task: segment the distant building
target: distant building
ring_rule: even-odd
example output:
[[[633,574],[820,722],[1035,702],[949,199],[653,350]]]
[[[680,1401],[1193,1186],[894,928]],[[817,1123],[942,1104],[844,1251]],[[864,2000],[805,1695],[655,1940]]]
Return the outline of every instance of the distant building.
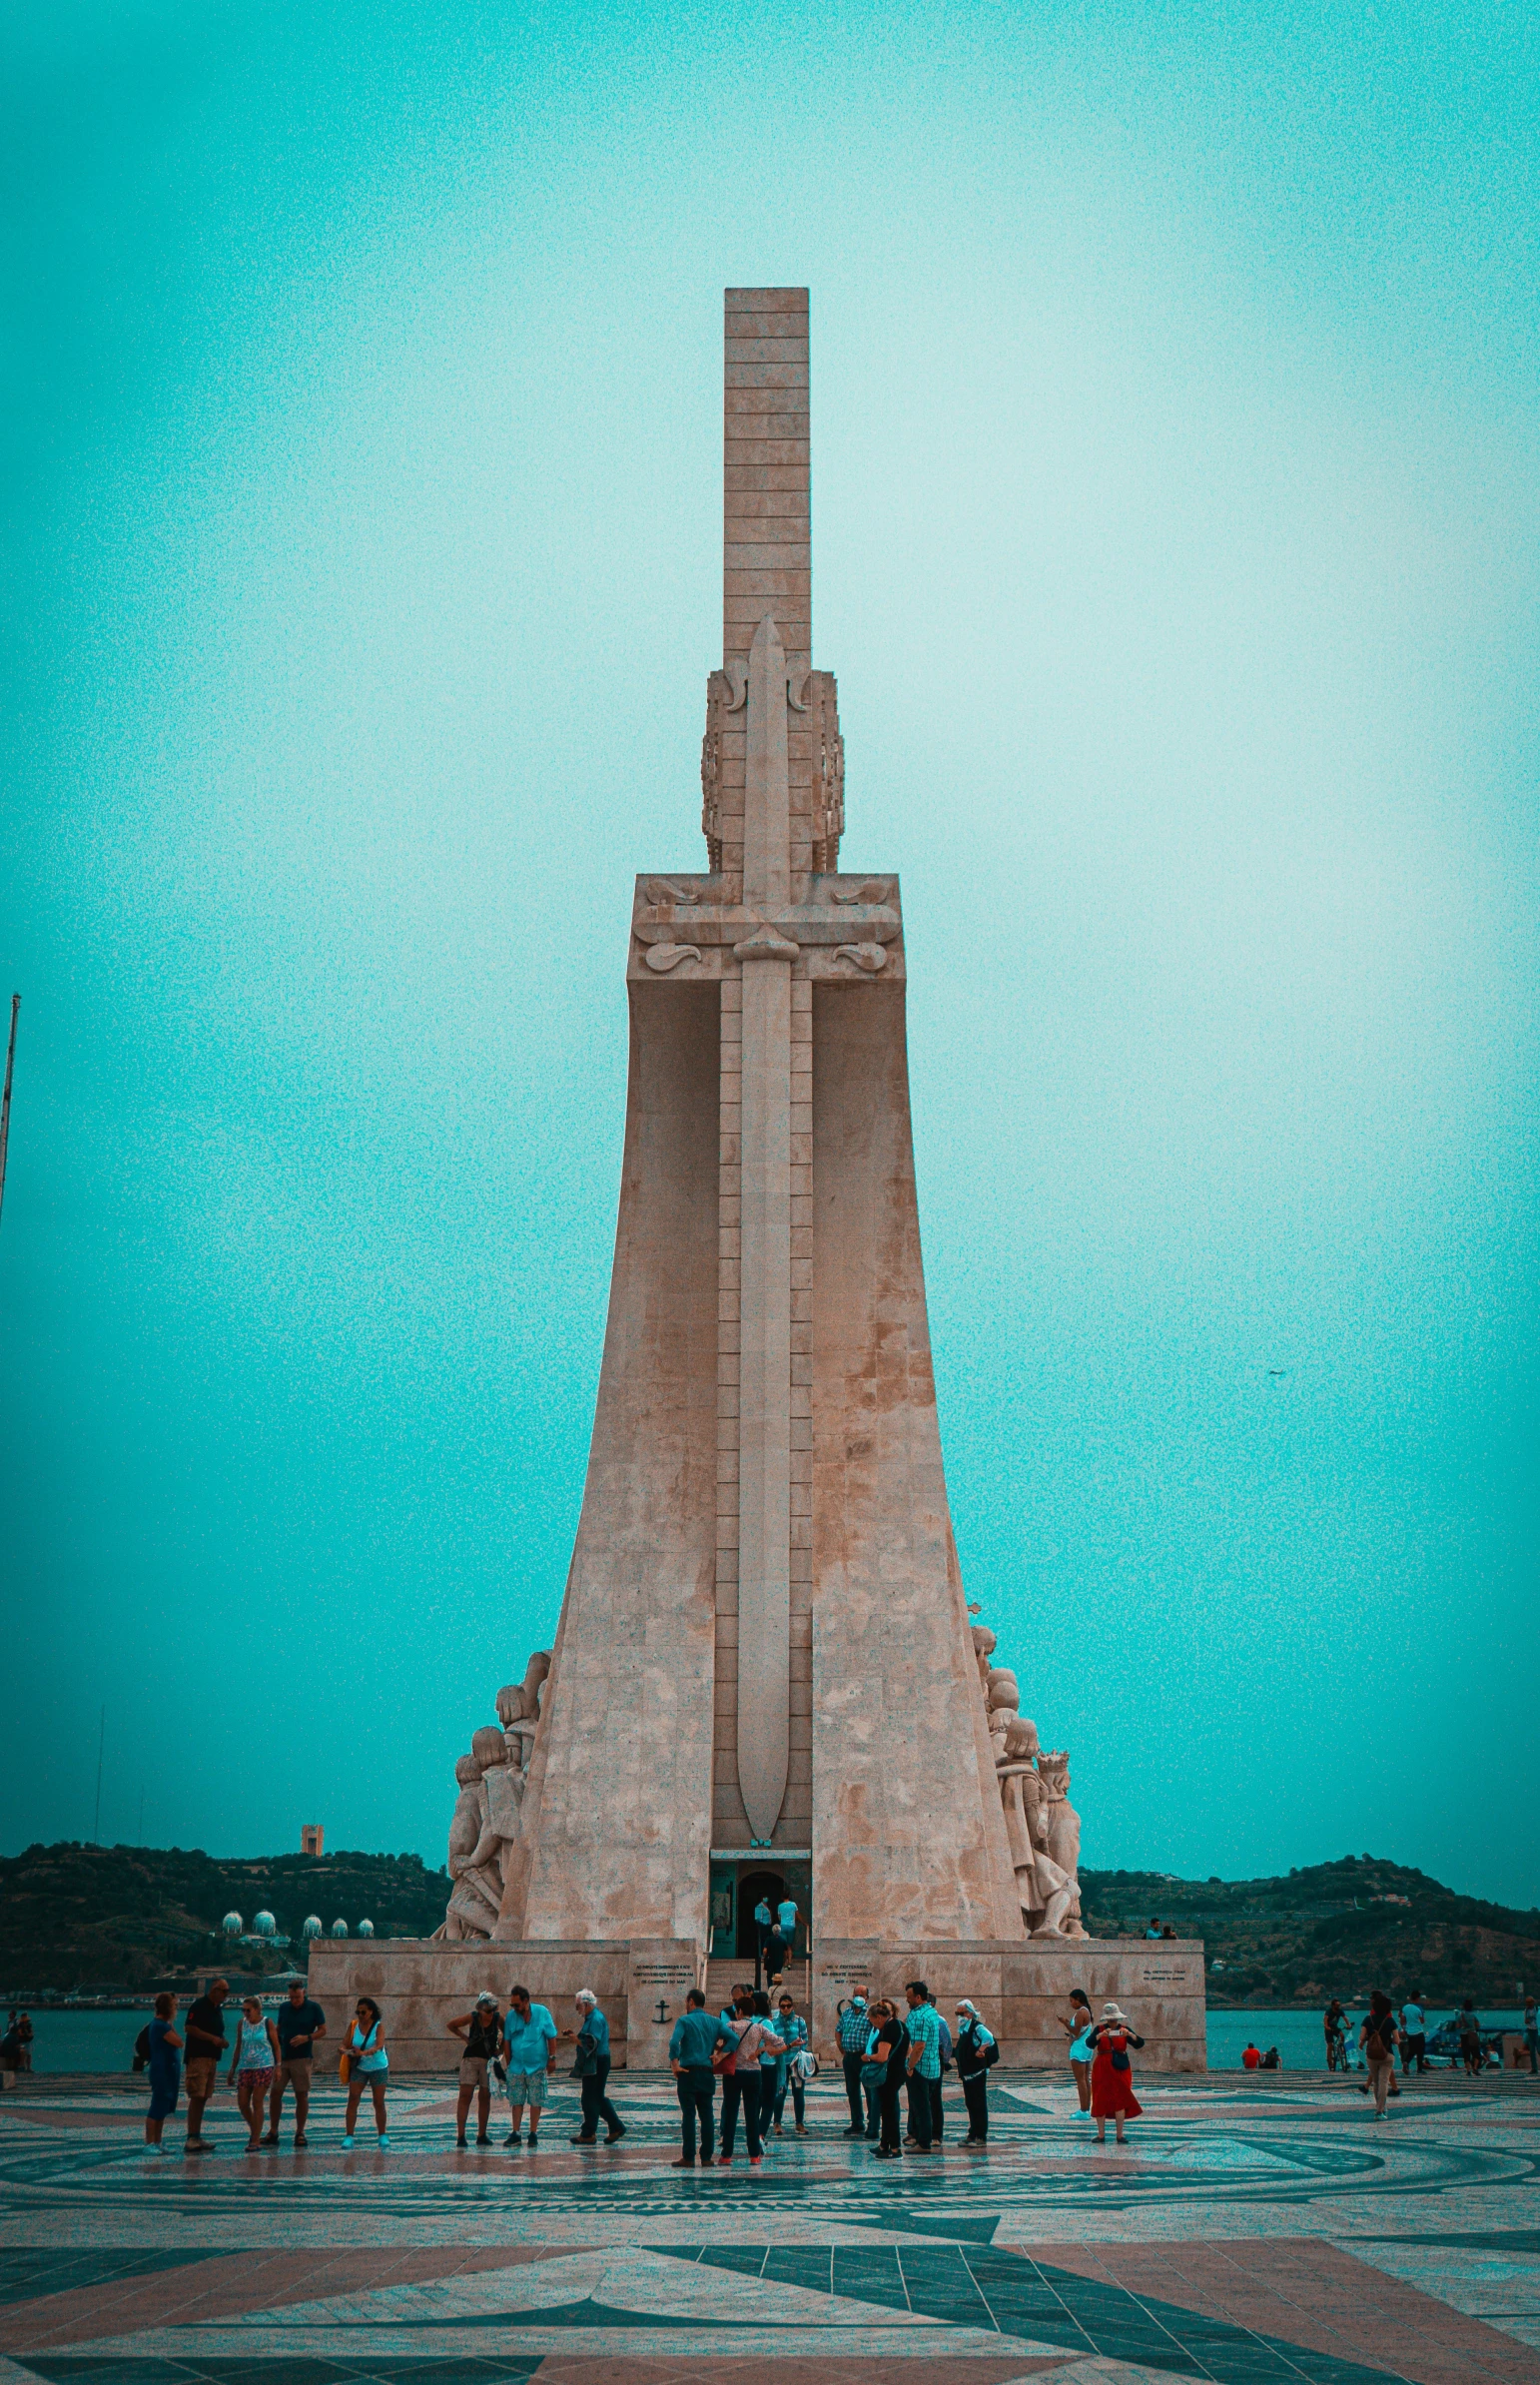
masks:
[[[324,1854],[324,1827],[319,1825],[304,1825],[302,1829],[302,1855],[321,1858]]]

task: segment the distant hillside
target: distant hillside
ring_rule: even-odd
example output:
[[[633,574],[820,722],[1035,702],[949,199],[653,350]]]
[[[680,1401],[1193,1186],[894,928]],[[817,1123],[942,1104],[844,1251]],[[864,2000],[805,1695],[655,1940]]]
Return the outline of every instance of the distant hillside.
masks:
[[[1082,1872],[1085,1925],[1096,1936],[1139,1935],[1153,1916],[1206,1942],[1209,2003],[1279,2004],[1320,2001],[1334,1994],[1359,2004],[1377,1987],[1398,1998],[1420,1988],[1434,2003],[1449,2003],[1468,1993],[1479,2003],[1509,2005],[1540,1988],[1540,1910],[1517,1911],[1459,1895],[1416,1871],[1366,1856],[1291,1872],[1286,1878],[1195,1883],[1148,1872]]]
[[[240,1912],[249,1930],[258,1911],[271,1911],[280,1932],[297,1939],[306,1916],[319,1915],[328,1931],[338,1918],[347,1920],[351,1934],[368,1917],[380,1938],[429,1936],[442,1920],[450,1883],[444,1873],[428,1871],[419,1857],[340,1853],[319,1859],[294,1854],[248,1861],[216,1860],[200,1851],[97,1847],[67,1842],[0,1859],[0,1980],[14,1991],[137,1987],[227,1958],[221,1923],[228,1911]],[[242,1974],[287,1969],[296,1960],[291,1950],[241,1946],[227,1957]]]

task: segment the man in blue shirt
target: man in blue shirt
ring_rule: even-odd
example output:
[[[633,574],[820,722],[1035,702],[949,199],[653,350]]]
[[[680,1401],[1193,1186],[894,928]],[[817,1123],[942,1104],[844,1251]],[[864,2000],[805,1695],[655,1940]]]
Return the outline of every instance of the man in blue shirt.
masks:
[[[509,2008],[503,2020],[503,2052],[506,2065],[505,2091],[509,2100],[511,2128],[505,2144],[511,2148],[519,2147],[523,2106],[527,2100],[530,2113],[529,2148],[537,2149],[539,2122],[544,2099],[546,2078],[553,2068],[558,2031],[548,2008],[531,2000],[528,1988],[517,1985],[511,1990]]]
[[[940,2017],[924,1981],[907,1983],[908,2015],[905,2023],[909,2042],[907,2060],[909,2117],[916,2150],[929,2153],[935,2149],[932,2086],[940,2082]]]
[[[852,2122],[843,2133],[848,2137],[858,2137],[869,2133],[864,2116],[861,2071],[871,2030],[866,1991],[860,1987],[854,1988],[848,2002],[841,2003],[838,2010],[838,2035],[842,2057],[842,2065]]]
[[[688,1990],[686,2012],[675,2022],[670,2041],[669,2056],[682,2116],[682,2156],[671,2166],[690,2167],[696,2159],[697,2121],[699,2126],[699,2166],[710,2167],[713,2158],[715,2076],[711,2056],[719,2044],[736,2050],[737,2036],[720,2018],[707,2012],[704,1992],[698,1988]]]
[[[592,1991],[583,1988],[574,1998],[577,2017],[575,2030],[565,2033],[575,2037],[580,2066],[581,2130],[568,2141],[581,2144],[595,2143],[600,2117],[606,2122],[606,2144],[618,2143],[626,2128],[605,2090],[611,2064],[609,2025]]]
[[[776,1909],[777,1930],[789,1958],[794,1955],[797,1929],[800,1918],[798,1906],[790,1896],[786,1894],[780,1901]]]

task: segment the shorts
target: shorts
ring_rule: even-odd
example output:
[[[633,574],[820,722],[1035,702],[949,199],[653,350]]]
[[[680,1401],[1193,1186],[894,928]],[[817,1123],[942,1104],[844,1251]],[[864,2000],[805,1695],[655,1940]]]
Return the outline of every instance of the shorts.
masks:
[[[207,2101],[215,2094],[218,2066],[217,2057],[190,2057],[185,2064],[185,2076],[188,2095],[192,2099]]]
[[[280,2093],[291,2084],[298,2095],[309,2095],[312,2085],[314,2057],[294,2057],[283,2062],[279,2067],[278,2080]]]
[[[272,2064],[264,2066],[249,2066],[241,2068],[237,2074],[238,2087],[243,2084],[254,2083],[260,2095],[266,2095],[272,2084],[275,2072]]]
[[[510,2104],[521,2105],[526,2103],[533,2109],[541,2108],[544,2100],[547,2074],[546,2069],[542,2067],[532,2072],[509,2070],[505,2082],[505,2091]]]
[[[485,2089],[488,2085],[488,2062],[486,2057],[465,2054],[461,2059],[459,2067],[459,2082],[462,2087]]]

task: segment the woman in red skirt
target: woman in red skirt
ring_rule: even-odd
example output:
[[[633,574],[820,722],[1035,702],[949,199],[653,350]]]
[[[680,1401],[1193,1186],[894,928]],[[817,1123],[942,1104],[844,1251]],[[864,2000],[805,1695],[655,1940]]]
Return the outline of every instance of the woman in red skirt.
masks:
[[[1094,2053],[1091,2081],[1091,2111],[1096,2123],[1098,2143],[1104,2143],[1107,2117],[1114,2117],[1117,2143],[1125,2143],[1125,2119],[1141,2116],[1142,2107],[1134,2094],[1130,2048],[1142,2049],[1145,2043],[1116,2002],[1104,2003],[1102,2019],[1091,2032],[1088,2042]]]

